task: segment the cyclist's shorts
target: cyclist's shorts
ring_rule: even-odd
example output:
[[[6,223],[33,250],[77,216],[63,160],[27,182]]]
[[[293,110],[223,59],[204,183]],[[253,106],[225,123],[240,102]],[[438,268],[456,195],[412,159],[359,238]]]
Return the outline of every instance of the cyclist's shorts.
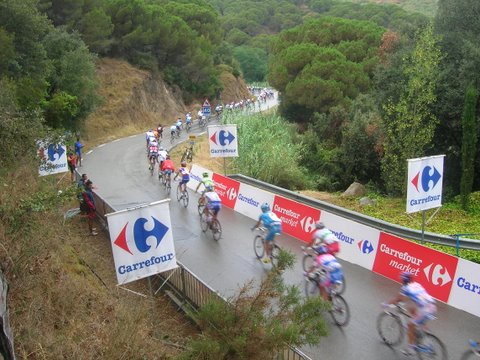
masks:
[[[423,325],[428,321],[433,319],[436,317],[437,309],[436,305],[432,303],[424,306],[418,309],[416,317],[412,320],[413,323],[417,325]]]
[[[265,238],[266,241],[273,241],[275,236],[276,235],[280,233],[281,233],[281,224],[273,224],[269,229],[269,231],[266,237]]]
[[[182,178],[180,182],[180,185],[187,184],[189,181],[188,177],[187,179]]]
[[[166,175],[169,175],[173,173],[174,172],[170,169],[166,169],[162,172]]]
[[[338,268],[333,270],[329,272],[330,277],[330,281],[333,283],[339,283],[343,282],[343,273],[342,269]]]
[[[207,208],[215,215],[217,215],[221,208],[221,202],[217,201],[212,201],[214,202],[210,202],[207,204]]]

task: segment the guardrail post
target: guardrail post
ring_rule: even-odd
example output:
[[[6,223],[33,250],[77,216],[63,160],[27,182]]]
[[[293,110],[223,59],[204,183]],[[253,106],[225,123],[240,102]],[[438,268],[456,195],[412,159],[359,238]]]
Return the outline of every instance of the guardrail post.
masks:
[[[455,236],[456,240],[456,256],[459,257],[459,249],[460,245],[459,241],[460,239],[460,235],[456,234]]]

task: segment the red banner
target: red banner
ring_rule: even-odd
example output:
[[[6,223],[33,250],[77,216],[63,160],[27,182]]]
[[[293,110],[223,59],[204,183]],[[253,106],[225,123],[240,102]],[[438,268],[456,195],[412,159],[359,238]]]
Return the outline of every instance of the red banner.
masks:
[[[312,231],[315,230],[315,222],[320,219],[320,210],[296,202],[279,196],[275,196],[274,202],[272,210],[282,221],[282,227],[284,232],[297,238],[304,241],[310,241],[312,236]]]
[[[379,243],[373,269],[374,272],[378,273],[394,280],[399,281],[399,276],[402,271],[407,271],[412,273],[417,281],[422,284],[430,295],[442,301],[447,302],[449,297],[458,262],[458,258],[386,233],[381,232]]]
[[[212,178],[215,184],[215,190],[221,199],[223,203],[221,204],[233,209],[235,206],[236,200],[239,192],[240,184],[238,181],[229,178],[221,175],[217,173],[214,173]]]

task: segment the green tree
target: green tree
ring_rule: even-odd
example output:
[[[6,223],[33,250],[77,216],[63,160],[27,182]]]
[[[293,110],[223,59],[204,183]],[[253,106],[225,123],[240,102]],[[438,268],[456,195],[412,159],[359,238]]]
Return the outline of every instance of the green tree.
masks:
[[[107,54],[112,41],[111,36],[113,29],[113,25],[110,16],[108,16],[102,8],[96,8],[82,16],[80,23],[80,30],[83,39],[91,51],[100,54]]]
[[[234,48],[233,54],[235,58],[240,64],[242,71],[244,77],[247,82],[260,82],[264,81],[267,73],[267,55],[265,51],[258,48],[254,48],[246,46]]]
[[[385,133],[384,156],[382,160],[382,173],[387,192],[391,194],[402,194],[405,189],[405,172],[407,159],[424,156],[426,151],[432,147],[431,141],[433,137],[437,121],[432,111],[432,106],[436,99],[435,89],[440,59],[440,51],[437,44],[438,40],[433,33],[433,26],[429,25],[419,33],[414,51],[406,61],[403,70],[407,82],[398,102],[385,104]]]
[[[200,308],[198,312],[190,312],[202,331],[202,336],[190,341],[188,349],[178,359],[186,360],[191,359],[222,359],[226,360],[249,359],[256,360],[272,358],[273,354],[282,352],[286,346],[316,345],[327,332],[324,316],[329,306],[319,297],[312,297],[302,300],[298,287],[285,285],[281,276],[276,272],[272,271],[267,276],[257,287],[253,281],[246,284],[235,297],[230,298],[228,302],[218,298],[213,298]],[[293,262],[293,255],[287,253],[290,257]]]
[[[461,194],[460,192],[462,206],[464,210],[468,210],[469,206],[469,197],[472,190],[473,182],[475,174],[475,161],[477,150],[477,145],[479,132],[478,119],[476,113],[478,94],[475,88],[471,85],[467,89],[464,108],[464,112],[462,118],[463,131],[462,148],[462,157]]]

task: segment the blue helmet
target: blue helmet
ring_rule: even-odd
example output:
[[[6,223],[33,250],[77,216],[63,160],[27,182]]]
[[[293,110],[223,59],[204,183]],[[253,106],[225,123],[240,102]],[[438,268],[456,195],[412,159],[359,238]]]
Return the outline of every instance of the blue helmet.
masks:
[[[270,207],[268,203],[265,203],[261,205],[261,209],[263,213],[269,212],[270,211]]]
[[[400,276],[401,282],[405,285],[413,281],[413,277],[412,273],[408,272],[401,272]]]

